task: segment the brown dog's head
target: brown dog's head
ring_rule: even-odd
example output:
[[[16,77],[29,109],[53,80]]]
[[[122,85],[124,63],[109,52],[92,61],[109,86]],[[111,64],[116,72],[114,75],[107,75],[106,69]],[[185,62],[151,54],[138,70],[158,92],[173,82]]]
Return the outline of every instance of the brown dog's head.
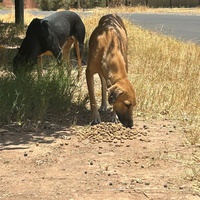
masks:
[[[117,115],[121,123],[126,127],[132,127],[133,125],[133,115],[132,117],[133,107],[134,107],[136,103],[135,96],[135,91],[129,81],[127,84],[120,88],[116,84],[110,87],[108,91],[108,101],[110,105],[113,105],[113,111],[116,112]]]

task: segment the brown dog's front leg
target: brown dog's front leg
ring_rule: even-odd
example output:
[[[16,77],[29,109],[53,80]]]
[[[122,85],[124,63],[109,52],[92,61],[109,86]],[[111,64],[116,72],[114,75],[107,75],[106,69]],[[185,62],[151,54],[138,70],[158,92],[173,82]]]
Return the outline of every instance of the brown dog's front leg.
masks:
[[[98,76],[100,76],[102,88],[101,87],[102,95],[102,100],[101,105],[99,110],[105,112],[107,111],[107,104],[106,95],[107,89],[106,82],[105,78],[101,75]]]
[[[89,93],[90,102],[92,117],[92,121],[91,123],[92,125],[97,124],[101,122],[101,119],[98,111],[97,104],[94,93],[94,75],[87,67],[86,71],[86,75],[87,85]]]

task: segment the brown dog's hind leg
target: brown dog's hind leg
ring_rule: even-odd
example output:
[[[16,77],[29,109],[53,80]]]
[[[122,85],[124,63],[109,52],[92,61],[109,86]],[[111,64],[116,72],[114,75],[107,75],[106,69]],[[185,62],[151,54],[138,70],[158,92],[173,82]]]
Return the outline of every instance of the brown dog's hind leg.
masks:
[[[86,70],[86,75],[87,85],[89,93],[90,102],[92,117],[92,121],[91,123],[92,125],[97,124],[101,122],[101,119],[98,111],[97,104],[95,97],[94,90],[94,74],[89,70],[89,66]]]

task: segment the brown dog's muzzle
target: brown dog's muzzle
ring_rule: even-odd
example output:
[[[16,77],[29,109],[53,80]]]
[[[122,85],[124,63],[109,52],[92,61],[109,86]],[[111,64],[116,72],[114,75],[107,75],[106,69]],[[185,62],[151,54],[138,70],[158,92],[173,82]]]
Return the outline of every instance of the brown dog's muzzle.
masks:
[[[124,116],[123,114],[123,116],[119,114],[121,113],[116,112],[118,113],[116,113],[119,119],[119,120],[123,125],[123,126],[131,128],[133,125],[133,121],[132,117]]]

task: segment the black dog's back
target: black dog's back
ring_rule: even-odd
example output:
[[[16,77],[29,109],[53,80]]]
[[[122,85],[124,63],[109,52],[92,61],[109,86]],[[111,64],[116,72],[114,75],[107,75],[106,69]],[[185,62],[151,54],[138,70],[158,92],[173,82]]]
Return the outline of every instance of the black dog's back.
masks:
[[[83,44],[85,36],[85,27],[81,19],[75,12],[67,11],[60,11],[62,12],[54,13],[54,14],[44,18],[42,21],[47,21],[49,26],[49,29],[54,32],[54,34],[58,37],[60,45],[61,46],[63,46],[66,41],[66,37],[67,38],[71,36],[75,36],[77,40],[80,44]]]

